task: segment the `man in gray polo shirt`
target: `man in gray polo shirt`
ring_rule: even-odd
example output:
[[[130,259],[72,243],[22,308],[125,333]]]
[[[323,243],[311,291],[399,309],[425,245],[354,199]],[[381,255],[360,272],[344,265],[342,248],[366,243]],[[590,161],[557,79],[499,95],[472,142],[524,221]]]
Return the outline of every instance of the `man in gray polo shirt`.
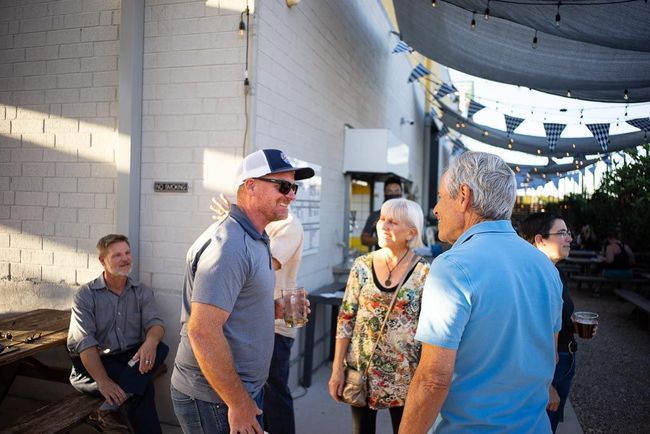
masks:
[[[287,218],[289,205],[296,197],[297,186],[294,181],[313,177],[314,169],[293,167],[283,152],[273,149],[255,151],[244,159],[237,175],[237,201],[227,218],[210,226],[190,247],[187,257],[181,316],[181,337],[171,381],[171,394],[176,415],[185,433],[262,433],[262,389],[267,377],[274,344],[274,318],[279,315],[279,309],[274,304],[274,275],[269,248],[269,240],[264,230],[268,223]]]

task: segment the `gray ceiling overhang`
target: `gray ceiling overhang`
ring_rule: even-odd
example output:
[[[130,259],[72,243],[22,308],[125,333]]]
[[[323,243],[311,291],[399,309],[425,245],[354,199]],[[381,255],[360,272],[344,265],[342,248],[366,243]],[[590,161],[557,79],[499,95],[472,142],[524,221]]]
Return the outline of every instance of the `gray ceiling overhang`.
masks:
[[[497,147],[508,149],[508,142],[511,137],[514,141],[512,150],[523,152],[530,154],[551,157],[565,157],[567,153],[571,155],[592,155],[604,152],[594,137],[566,138],[559,139],[553,152],[549,150],[546,137],[532,136],[513,133],[508,136],[507,132],[477,124],[472,119],[467,119],[439,100],[442,110],[442,116],[441,120],[448,128],[479,141]],[[646,141],[643,130],[634,132],[609,136],[610,140],[608,147],[608,152],[615,152],[637,146]],[[455,125],[461,122],[465,124],[465,128],[459,128]],[[487,131],[488,135],[483,134]]]
[[[616,102],[650,102],[650,5],[642,1],[621,4],[599,5],[561,5],[560,12],[562,18],[560,27],[555,27],[556,1],[549,1],[547,5],[522,5],[494,1],[490,3],[491,18],[487,21],[482,18],[487,1],[467,0],[438,0],[437,7],[433,8],[430,0],[394,0],[395,10],[402,39],[420,53],[441,64],[475,76],[499,82],[523,86],[562,95],[571,90],[572,95],[581,99]],[[476,11],[476,27],[473,32],[470,28],[472,11]],[[531,45],[535,30],[538,30],[538,43],[535,49]],[[623,89],[629,90],[629,100],[623,98]]]

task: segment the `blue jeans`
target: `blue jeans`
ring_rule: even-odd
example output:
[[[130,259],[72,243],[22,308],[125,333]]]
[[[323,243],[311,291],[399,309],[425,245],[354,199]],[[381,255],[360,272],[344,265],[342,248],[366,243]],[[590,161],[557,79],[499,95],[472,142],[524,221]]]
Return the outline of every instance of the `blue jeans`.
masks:
[[[102,363],[109,377],[119,385],[125,392],[135,394],[124,405],[128,415],[130,422],[136,433],[158,434],[162,433],[155,405],[155,393],[153,383],[153,374],[164,361],[170,348],[161,341],[157,347],[153,369],[146,374],[139,374],[138,365],[129,368],[128,362],[139,349],[139,345],[125,352],[109,356],[101,357]],[[95,381],[86,370],[79,357],[72,357],[73,368],[70,377],[71,385],[80,392],[101,396]]]
[[[172,400],[175,413],[182,429],[185,434],[230,434],[230,429],[228,419],[228,407],[223,403],[211,403],[193,398],[179,391],[171,385],[170,387]],[[263,391],[260,391],[254,400],[259,408],[262,409]],[[257,421],[263,429],[263,421],[261,416],[257,416]]]
[[[263,416],[265,429],[271,434],[295,434],[295,427],[293,401],[288,385],[291,349],[294,339],[276,333],[275,337],[273,354],[270,367],[268,379],[264,387],[264,411]]]
[[[559,407],[555,412],[547,411],[550,420],[553,433],[555,434],[558,424],[564,420],[564,409],[575,372],[575,353],[561,352],[559,354],[559,360],[556,366],[554,377],[552,383],[558,393],[560,400]]]

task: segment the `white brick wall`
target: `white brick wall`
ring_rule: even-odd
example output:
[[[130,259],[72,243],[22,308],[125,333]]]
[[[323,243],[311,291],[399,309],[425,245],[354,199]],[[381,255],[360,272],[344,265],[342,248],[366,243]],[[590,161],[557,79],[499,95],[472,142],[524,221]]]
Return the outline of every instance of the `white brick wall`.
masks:
[[[4,1],[0,10],[0,59],[0,203],[0,278],[44,280],[50,282],[84,283],[99,270],[94,251],[95,235],[114,231],[115,156],[117,115],[117,98],[120,0],[36,0],[31,2]]]
[[[208,7],[204,1],[179,1],[147,0],[145,4],[145,38],[143,100],[141,236],[141,280],[150,282],[158,288],[179,291],[183,271],[182,262],[188,247],[194,239],[211,221],[208,209],[210,197],[226,190],[206,188],[205,182],[208,177],[205,166],[206,152],[213,152],[224,157],[215,159],[210,171],[222,175],[225,186],[229,185],[228,175],[243,153],[243,86],[245,39],[238,36],[239,10]],[[184,181],[190,184],[190,194],[169,194],[153,193],[153,181]]]
[[[344,124],[348,123],[357,128],[388,128],[411,146],[411,173],[416,186],[422,191],[423,179],[423,125],[400,126],[400,117],[419,119],[423,110],[423,95],[406,82],[411,68],[404,55],[391,54],[396,39],[388,33],[390,29],[387,19],[378,2],[353,2],[342,0],[303,2],[289,10],[283,0],[258,2],[256,14],[257,58],[252,82],[256,110],[254,138],[254,148],[277,147],[285,150],[289,155],[321,165],[323,169],[320,246],[319,255],[304,257],[299,277],[303,284],[313,287],[331,281],[330,266],[342,261],[342,249],[337,245],[342,239],[344,181],[342,167]]]

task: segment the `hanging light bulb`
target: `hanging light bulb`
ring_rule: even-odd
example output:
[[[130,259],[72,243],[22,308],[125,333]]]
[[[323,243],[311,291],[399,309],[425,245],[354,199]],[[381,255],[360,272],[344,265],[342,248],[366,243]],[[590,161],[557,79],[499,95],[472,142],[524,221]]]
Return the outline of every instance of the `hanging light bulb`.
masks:
[[[532,42],[532,48],[535,49],[537,48],[538,42],[538,35],[537,37],[538,32],[536,29],[535,32]]]
[[[561,18],[559,11],[561,4],[561,2],[558,2],[557,9],[557,13],[555,17],[555,23],[556,27],[558,27],[560,26]]]
[[[489,133],[486,129],[483,133],[483,136],[487,137],[488,135],[489,137]]]
[[[487,6],[484,12],[484,16],[485,20],[488,20],[490,16],[490,7],[489,9],[490,0],[488,0],[487,5]]]
[[[541,149],[537,149],[537,153],[538,155],[541,154]]]
[[[574,142],[572,145],[573,150],[574,149],[576,148],[576,144]]]
[[[565,95],[569,98],[571,98],[572,94],[571,95],[571,90],[567,90],[567,95]]]
[[[475,16],[475,12],[472,13],[472,18],[470,26],[472,30],[475,30],[476,26]]]
[[[239,35],[240,37],[244,35],[246,29],[246,25],[243,18],[244,13],[246,13],[246,11],[242,11],[242,12],[240,15],[239,31]]]
[[[566,152],[566,157],[569,157],[570,155],[570,153],[568,152]]]
[[[627,89],[625,89],[624,92],[624,100],[628,100],[629,98],[629,93]]]
[[[436,6],[436,0],[432,0],[432,7],[435,8]]]

